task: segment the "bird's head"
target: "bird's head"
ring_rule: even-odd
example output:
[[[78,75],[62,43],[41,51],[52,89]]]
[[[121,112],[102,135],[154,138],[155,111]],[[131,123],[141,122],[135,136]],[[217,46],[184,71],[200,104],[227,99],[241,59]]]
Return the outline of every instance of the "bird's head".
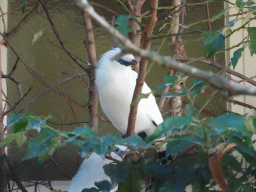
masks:
[[[130,66],[135,65],[137,62],[132,54],[127,54],[123,55],[120,59],[114,59],[121,53],[121,49],[119,48],[112,48],[114,49],[110,50],[101,56],[101,59],[99,61],[99,67],[110,67],[110,63],[114,66],[116,67],[117,65]]]
[[[126,66],[131,66],[136,64],[137,62],[132,54],[125,54],[127,55],[123,55],[121,59],[115,60],[120,64]]]

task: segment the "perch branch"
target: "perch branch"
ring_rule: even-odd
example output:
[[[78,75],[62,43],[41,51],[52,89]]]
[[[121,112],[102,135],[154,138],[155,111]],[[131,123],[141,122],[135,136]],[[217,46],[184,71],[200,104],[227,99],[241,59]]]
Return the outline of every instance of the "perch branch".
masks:
[[[135,45],[128,39],[119,33],[117,30],[107,23],[107,21],[97,13],[95,11],[91,5],[85,0],[77,0],[77,4],[85,11],[89,13],[95,20],[113,36],[119,40],[125,47],[127,51],[147,58],[159,64],[176,70],[184,73],[193,77],[199,78],[208,83],[215,88],[224,91],[225,96],[246,94],[249,95],[256,95],[256,87],[240,85],[229,80],[223,77],[216,74],[211,74],[204,71],[195,67],[187,65],[183,63],[175,61],[172,57],[168,56],[162,56],[154,52],[145,50],[140,48]]]

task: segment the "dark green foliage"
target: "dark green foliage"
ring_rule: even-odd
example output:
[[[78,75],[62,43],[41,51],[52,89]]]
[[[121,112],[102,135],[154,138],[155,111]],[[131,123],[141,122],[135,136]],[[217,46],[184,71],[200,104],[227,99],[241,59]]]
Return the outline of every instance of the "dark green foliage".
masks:
[[[119,15],[116,19],[115,24],[119,25],[118,26],[117,29],[122,35],[126,35],[127,33],[131,31],[132,30],[128,27],[129,21],[130,16],[128,15]]]
[[[217,36],[214,37],[210,36],[209,37],[205,39],[204,44],[205,56],[208,60],[211,57],[220,50],[220,49],[223,45],[225,41],[225,36],[224,38],[223,33],[222,31],[218,33]]]
[[[248,29],[247,29],[250,39],[250,46],[249,46],[251,54],[252,55],[256,53],[256,27],[248,27]]]
[[[232,58],[231,59],[232,64],[233,68],[234,70],[236,66],[238,61],[242,55],[242,51],[244,51],[244,48],[239,48],[239,49],[235,51]]]

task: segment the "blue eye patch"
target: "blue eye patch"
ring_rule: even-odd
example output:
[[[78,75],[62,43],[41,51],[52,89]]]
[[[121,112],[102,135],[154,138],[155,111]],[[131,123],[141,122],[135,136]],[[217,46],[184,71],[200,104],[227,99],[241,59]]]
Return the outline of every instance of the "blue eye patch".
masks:
[[[120,60],[115,60],[122,65],[127,66],[133,65],[137,63],[137,61],[135,60],[131,61],[133,62],[128,62],[122,59],[118,59]]]
[[[132,64],[122,59],[118,59],[120,60],[115,60],[122,65],[127,66],[131,65]]]

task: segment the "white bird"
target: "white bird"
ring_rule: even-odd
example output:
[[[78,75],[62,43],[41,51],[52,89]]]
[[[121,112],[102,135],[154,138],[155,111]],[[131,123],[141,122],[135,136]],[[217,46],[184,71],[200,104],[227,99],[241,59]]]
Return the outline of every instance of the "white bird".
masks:
[[[136,72],[131,69],[131,66],[137,63],[133,55],[129,54],[124,55],[121,59],[117,60],[113,60],[117,55],[121,53],[121,48],[115,48],[102,55],[97,67],[96,72],[96,77],[95,79],[99,94],[99,98],[101,106],[103,111],[115,127],[123,134],[125,134],[127,129],[128,124],[128,120],[132,99],[136,84],[136,80],[138,76]],[[144,98],[140,100],[138,107],[136,120],[135,127],[135,134],[144,134],[149,135],[153,133],[157,125],[163,122],[163,119],[158,107],[154,96],[151,92],[151,90],[145,82],[142,89],[142,93],[145,94],[151,93],[148,98]]]
[[[95,187],[95,182],[98,182],[104,180],[108,180],[111,184],[111,180],[109,176],[105,174],[103,167],[104,165],[112,163],[113,161],[106,158],[104,159],[98,154],[94,152],[89,156],[91,157],[84,159],[83,163],[80,166],[77,173],[76,174],[72,179],[69,184],[67,188],[67,192],[81,192],[83,189]],[[117,160],[122,161],[121,155],[122,157],[128,150],[126,146],[119,145],[115,145],[114,151],[110,153],[110,154],[112,158]],[[116,184],[111,190],[111,192],[117,191],[118,187]]]

